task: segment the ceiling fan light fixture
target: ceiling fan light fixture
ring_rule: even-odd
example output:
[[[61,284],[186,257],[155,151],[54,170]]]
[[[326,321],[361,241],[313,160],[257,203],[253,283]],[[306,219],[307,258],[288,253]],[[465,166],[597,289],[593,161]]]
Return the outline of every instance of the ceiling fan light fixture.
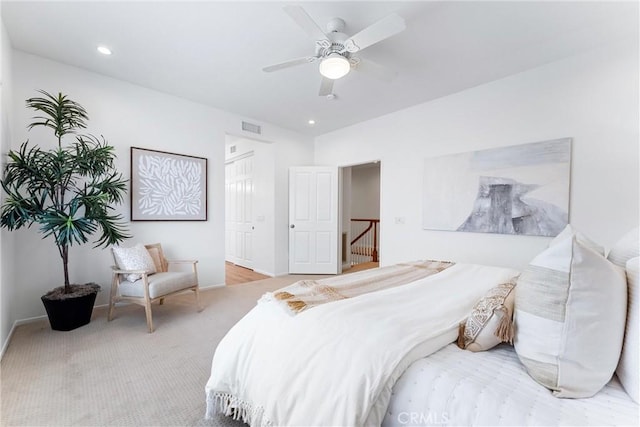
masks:
[[[322,75],[327,78],[333,80],[338,79],[344,76],[349,73],[350,69],[350,64],[348,60],[343,56],[338,53],[332,53],[322,60],[319,66],[319,70]]]
[[[97,51],[102,54],[105,55],[111,55],[112,53],[111,49],[103,45],[99,45],[97,48]]]

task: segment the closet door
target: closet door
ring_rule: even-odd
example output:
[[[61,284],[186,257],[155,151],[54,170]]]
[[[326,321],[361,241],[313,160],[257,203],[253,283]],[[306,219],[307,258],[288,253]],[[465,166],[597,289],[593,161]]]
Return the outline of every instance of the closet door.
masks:
[[[226,231],[226,260],[235,264],[248,268],[253,268],[253,200],[254,192],[253,169],[253,153],[239,159],[233,160],[225,165]]]

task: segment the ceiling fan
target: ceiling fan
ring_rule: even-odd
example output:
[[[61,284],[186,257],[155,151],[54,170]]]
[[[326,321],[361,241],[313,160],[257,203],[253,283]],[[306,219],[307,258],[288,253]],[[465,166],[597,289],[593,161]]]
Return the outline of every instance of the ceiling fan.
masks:
[[[338,79],[348,74],[351,69],[367,72],[381,79],[390,81],[396,73],[376,63],[353,55],[372,45],[403,31],[406,27],[404,19],[396,13],[389,15],[350,37],[343,33],[345,22],[339,18],[333,18],[327,25],[327,32],[326,34],[301,6],[284,6],[284,10],[315,42],[315,55],[290,60],[263,68],[264,72],[271,72],[294,66],[320,61],[319,69],[322,79],[319,94],[321,96],[332,96],[334,80]]]

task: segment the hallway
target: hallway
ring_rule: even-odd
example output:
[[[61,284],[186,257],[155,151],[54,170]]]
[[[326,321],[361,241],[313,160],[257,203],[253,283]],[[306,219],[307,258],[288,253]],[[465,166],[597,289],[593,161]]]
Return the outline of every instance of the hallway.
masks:
[[[255,281],[269,278],[270,277],[253,271],[253,270],[236,265],[230,262],[226,261],[225,264],[225,285],[233,285]]]
[[[270,277],[253,271],[253,270],[239,266],[227,261],[225,264],[225,285],[235,285],[260,280],[269,278]],[[359,264],[348,269],[344,270],[342,274],[346,274],[379,267],[379,263],[373,262]]]

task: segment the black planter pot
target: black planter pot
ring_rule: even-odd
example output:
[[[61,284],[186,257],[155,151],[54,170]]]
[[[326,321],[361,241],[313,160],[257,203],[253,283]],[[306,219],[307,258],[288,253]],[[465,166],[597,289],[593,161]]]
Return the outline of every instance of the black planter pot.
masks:
[[[73,296],[62,299],[50,299],[45,295],[41,297],[43,303],[45,307],[52,330],[69,331],[85,325],[90,322],[93,308],[98,290],[93,292],[79,296]]]

